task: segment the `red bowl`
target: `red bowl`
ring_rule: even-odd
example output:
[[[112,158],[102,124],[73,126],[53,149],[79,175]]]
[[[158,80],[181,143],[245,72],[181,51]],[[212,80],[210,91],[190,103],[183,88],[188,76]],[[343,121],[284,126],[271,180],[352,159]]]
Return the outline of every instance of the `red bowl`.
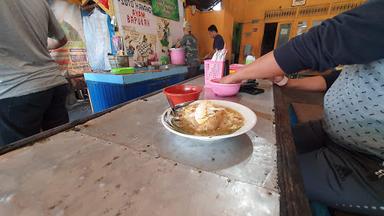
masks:
[[[202,87],[198,86],[190,85],[176,85],[165,88],[163,92],[166,96],[171,107],[173,107],[179,104],[191,101],[195,101],[199,99],[200,94],[202,90]]]

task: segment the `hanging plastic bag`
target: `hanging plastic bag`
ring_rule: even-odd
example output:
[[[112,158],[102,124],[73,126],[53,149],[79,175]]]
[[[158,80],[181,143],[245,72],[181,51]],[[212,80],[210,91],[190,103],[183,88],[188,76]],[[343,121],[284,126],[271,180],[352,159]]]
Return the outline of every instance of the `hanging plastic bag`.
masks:
[[[110,70],[111,68],[109,63],[107,54],[111,52],[110,37],[107,20],[108,20],[108,15],[104,14],[97,8],[95,8],[92,14],[88,16],[87,15],[83,16],[83,24],[85,35],[86,40],[86,45],[88,56],[88,60],[90,65],[93,70]]]

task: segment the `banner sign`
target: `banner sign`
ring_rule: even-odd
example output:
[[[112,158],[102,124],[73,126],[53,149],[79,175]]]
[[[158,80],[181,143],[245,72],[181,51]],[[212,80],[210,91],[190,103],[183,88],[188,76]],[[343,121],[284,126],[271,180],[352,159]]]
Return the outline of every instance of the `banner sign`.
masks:
[[[127,53],[132,54],[134,62],[151,62],[156,61],[163,56],[168,56],[168,50],[183,36],[182,23],[181,21],[178,22],[153,15],[153,7],[147,3],[151,3],[151,0],[115,0],[115,8],[118,20],[120,31],[122,35]],[[177,8],[177,11],[182,10],[182,8]]]
[[[165,18],[173,20],[178,21],[180,20],[179,13],[179,9],[178,0],[152,0],[152,11],[154,15]]]
[[[121,18],[122,26],[136,27],[141,29],[139,30],[147,32],[152,32],[155,27],[156,23],[155,18],[152,13],[152,8],[151,6],[141,2],[133,0],[118,0],[120,13],[122,17]]]

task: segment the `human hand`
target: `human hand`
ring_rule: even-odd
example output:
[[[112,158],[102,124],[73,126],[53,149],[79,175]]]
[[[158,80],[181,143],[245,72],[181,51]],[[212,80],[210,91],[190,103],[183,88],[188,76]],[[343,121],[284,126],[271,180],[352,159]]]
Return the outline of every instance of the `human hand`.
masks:
[[[229,84],[238,83],[242,80],[237,80],[235,76],[233,75],[230,75],[226,76],[221,79],[220,80],[219,82],[223,84]]]
[[[69,82],[72,89],[82,90],[86,88],[86,84],[84,78],[80,77],[75,77],[71,78],[67,78],[67,79]]]
[[[209,53],[204,56],[204,60],[208,60],[212,59],[212,55],[213,54]]]
[[[179,40],[181,39],[177,40],[175,47],[178,48],[182,47],[181,46],[181,40]]]

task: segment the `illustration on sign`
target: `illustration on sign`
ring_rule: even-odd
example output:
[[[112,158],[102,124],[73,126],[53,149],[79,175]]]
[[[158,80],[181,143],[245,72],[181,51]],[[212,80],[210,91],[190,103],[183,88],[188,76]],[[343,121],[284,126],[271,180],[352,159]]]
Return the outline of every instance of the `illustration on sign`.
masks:
[[[140,62],[148,64],[150,64],[150,62],[157,61],[158,59],[156,52],[156,35],[146,34],[140,33],[133,29],[128,27],[124,26],[125,37],[124,39],[127,52],[133,54],[134,61],[136,62]]]
[[[178,0],[152,0],[152,8],[153,14],[160,17],[167,18],[172,20],[179,21],[180,19],[179,15],[179,11]]]
[[[178,22],[157,16],[154,15],[152,11],[153,6],[149,5],[149,1],[141,0],[117,0],[116,8],[119,24],[124,41],[127,54],[133,54],[133,61],[140,64],[144,63],[148,64],[159,59],[168,57],[168,51],[171,46],[176,43],[176,39],[183,37],[182,26],[182,22]],[[176,7],[174,11],[178,12],[180,10],[179,5],[177,0],[175,2]],[[182,20],[182,17],[177,14],[178,19]]]
[[[151,5],[151,0],[137,0],[144,3],[145,3],[149,5]]]
[[[170,33],[170,29],[169,25],[170,25],[169,21],[165,19],[162,19],[158,21],[158,38],[160,39],[160,43],[162,47],[162,52],[165,53],[166,53],[168,49],[170,44],[169,39]]]

